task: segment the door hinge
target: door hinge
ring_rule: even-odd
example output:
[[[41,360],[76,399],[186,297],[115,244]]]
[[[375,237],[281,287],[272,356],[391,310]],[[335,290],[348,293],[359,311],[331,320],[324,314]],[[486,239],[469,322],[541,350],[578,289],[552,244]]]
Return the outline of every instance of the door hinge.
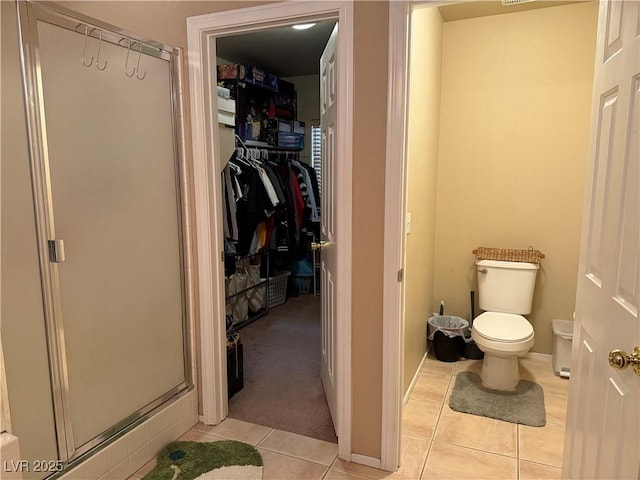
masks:
[[[53,240],[48,240],[48,244],[49,256],[51,262],[58,263],[64,262],[65,260],[64,241],[61,239],[57,239]]]
[[[399,269],[397,275],[397,280],[399,283],[403,281],[404,275],[404,271],[403,269]]]

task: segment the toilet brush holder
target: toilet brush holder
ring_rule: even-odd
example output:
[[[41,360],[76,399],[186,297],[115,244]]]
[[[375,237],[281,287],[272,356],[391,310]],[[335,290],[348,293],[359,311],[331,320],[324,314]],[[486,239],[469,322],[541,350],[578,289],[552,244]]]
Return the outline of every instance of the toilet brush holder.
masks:
[[[484,353],[479,348],[475,342],[471,337],[465,337],[465,343],[463,349],[462,356],[467,359],[478,360],[484,358]]]

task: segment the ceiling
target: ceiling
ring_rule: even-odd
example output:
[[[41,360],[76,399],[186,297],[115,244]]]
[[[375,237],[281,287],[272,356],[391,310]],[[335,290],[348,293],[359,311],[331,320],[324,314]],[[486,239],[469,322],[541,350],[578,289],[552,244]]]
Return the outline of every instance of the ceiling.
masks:
[[[262,30],[254,32],[217,38],[216,49],[217,57],[225,63],[245,63],[262,67],[280,77],[288,77],[319,74],[319,59],[336,22],[335,20],[320,21],[313,27],[307,30],[294,30],[289,26]],[[545,1],[541,0],[529,1],[508,6],[503,6],[501,1],[473,0],[469,1],[438,6],[440,13],[445,22],[485,16],[513,13],[522,11],[581,2],[573,1]]]
[[[575,3],[582,3],[579,1],[553,1],[531,0],[506,6],[503,5],[501,1],[493,1],[474,0],[466,2],[456,3],[448,5],[442,5],[438,7],[442,18],[444,22],[496,15],[514,13],[529,10],[559,6]]]
[[[337,20],[318,22],[312,28],[305,30],[295,30],[289,26],[281,27],[243,34],[217,38],[216,47],[216,57],[231,63],[245,63],[262,67],[280,77],[286,77],[319,74],[319,60]]]

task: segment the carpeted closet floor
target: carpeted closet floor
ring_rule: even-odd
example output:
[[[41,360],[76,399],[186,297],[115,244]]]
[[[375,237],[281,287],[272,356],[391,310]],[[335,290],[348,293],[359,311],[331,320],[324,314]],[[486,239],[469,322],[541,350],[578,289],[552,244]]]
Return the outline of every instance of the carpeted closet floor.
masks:
[[[244,351],[244,387],[229,400],[229,417],[336,443],[337,439],[328,408],[320,377],[321,341],[321,327],[320,323],[321,297],[305,294],[287,299],[286,303],[270,310],[267,315],[240,330],[240,336]]]

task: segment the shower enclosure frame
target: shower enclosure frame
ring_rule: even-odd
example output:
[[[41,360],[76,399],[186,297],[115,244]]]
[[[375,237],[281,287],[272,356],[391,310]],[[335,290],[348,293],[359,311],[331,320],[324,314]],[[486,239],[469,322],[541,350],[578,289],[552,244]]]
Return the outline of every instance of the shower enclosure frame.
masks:
[[[189,208],[187,198],[187,183],[188,173],[185,161],[184,144],[182,90],[182,53],[180,49],[156,42],[101,21],[83,15],[58,5],[28,0],[18,0],[18,23],[21,41],[21,63],[26,106],[29,152],[44,312],[52,393],[52,399],[59,459],[66,464],[73,463],[96,447],[119,437],[140,423],[173,398],[179,398],[194,388],[191,344],[193,313],[193,285],[189,273],[193,271],[190,244]],[[63,260],[64,252],[56,236],[54,221],[43,85],[37,25],[39,20],[67,30],[76,31],[79,24],[86,26],[85,36],[89,29],[100,30],[100,42],[123,46],[122,41],[126,40],[133,55],[149,55],[169,62],[172,137],[175,182],[180,272],[181,322],[184,380],[93,438],[79,445],[75,443],[71,413],[70,385],[65,342],[58,261]]]

